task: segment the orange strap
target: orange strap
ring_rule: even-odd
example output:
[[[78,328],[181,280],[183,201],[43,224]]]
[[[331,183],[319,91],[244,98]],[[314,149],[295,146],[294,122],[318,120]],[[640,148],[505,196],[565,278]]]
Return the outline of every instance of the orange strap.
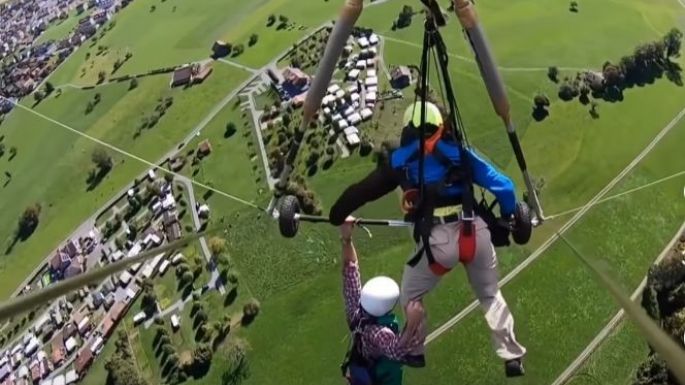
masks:
[[[462,222],[461,228],[458,241],[459,253],[459,259],[463,264],[467,264],[472,262],[475,256],[476,246],[476,235],[475,226],[473,222],[469,221],[470,222]]]

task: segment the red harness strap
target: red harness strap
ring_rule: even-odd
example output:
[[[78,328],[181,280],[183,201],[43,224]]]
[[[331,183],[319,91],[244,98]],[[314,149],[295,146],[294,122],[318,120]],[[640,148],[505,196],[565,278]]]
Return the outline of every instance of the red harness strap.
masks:
[[[429,267],[432,272],[437,276],[442,276],[446,274],[452,270],[448,268],[437,262],[432,262],[434,263],[429,263]]]
[[[462,225],[460,231],[458,242],[459,252],[459,259],[463,264],[467,264],[472,262],[475,256],[476,246],[476,237],[475,224],[471,221],[462,221]]]

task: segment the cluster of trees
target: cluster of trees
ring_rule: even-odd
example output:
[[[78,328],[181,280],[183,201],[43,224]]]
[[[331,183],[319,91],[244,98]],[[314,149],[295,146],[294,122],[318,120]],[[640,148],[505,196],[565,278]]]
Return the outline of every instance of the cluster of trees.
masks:
[[[536,121],[540,121],[544,119],[549,115],[548,108],[551,104],[549,98],[543,94],[539,94],[534,97],[534,101],[533,116]]]
[[[276,186],[279,195],[293,195],[297,197],[301,208],[304,213],[314,215],[320,215],[322,211],[321,205],[314,192],[309,189],[304,179],[301,175],[296,175],[291,179],[293,179],[286,187]]]
[[[671,336],[683,348],[683,336],[685,332],[685,267],[678,258],[666,258],[662,263],[652,266],[648,273],[647,284],[642,294],[642,305],[649,316],[662,326],[665,332]],[[635,385],[672,385],[679,384],[672,375],[661,357],[650,348],[650,352],[644,362],[639,365],[634,381]],[[680,244],[685,244],[685,234],[680,239]]]
[[[15,146],[11,146],[8,151],[9,155],[8,161],[9,160],[10,161],[15,157],[17,153],[17,149]],[[0,158],[5,155],[6,148],[5,144],[1,142],[0,143]]]
[[[276,21],[278,21],[278,24],[276,28],[277,30],[281,30],[287,28],[289,22],[289,18],[287,16],[283,15],[279,15],[277,16],[273,14],[271,14],[267,19],[267,24],[266,22],[267,27],[270,27],[276,24]]]
[[[291,66],[297,68],[305,69],[318,64],[322,57],[325,45],[331,32],[325,29],[299,45],[294,45],[289,55]]]
[[[579,5],[577,1],[571,1],[569,5],[569,10],[574,13],[580,12],[579,11]]]
[[[170,97],[162,98],[160,97],[154,111],[148,116],[142,117],[140,123],[136,132],[135,137],[139,136],[142,132],[143,129],[150,128],[154,127],[165,114],[169,108],[173,105],[174,100],[172,96],[168,96]]]
[[[577,74],[574,80],[565,77],[559,88],[559,97],[568,101],[580,96],[580,101],[587,105],[590,101],[588,96],[592,93],[592,97],[601,97],[608,100],[622,100],[624,88],[651,83],[665,73],[669,80],[679,85],[683,85],[680,66],[670,60],[679,56],[683,37],[683,33],[674,27],[661,39],[636,47],[632,55],[628,55],[621,58],[618,64],[607,62],[603,65],[601,75],[591,73]],[[554,81],[558,81],[558,69],[551,67],[547,75]],[[592,109],[596,111],[596,107]]]
[[[112,74],[116,73],[121,66],[133,56],[132,52],[128,51],[125,55],[124,59],[117,58],[113,64],[113,68],[111,72],[111,74]]]
[[[85,113],[88,114],[92,112],[94,108],[101,100],[101,94],[96,92],[93,98],[93,99],[88,101],[86,106]]]
[[[410,26],[414,15],[414,11],[412,7],[408,5],[404,5],[397,18],[394,22],[393,20],[392,30],[404,28]]]
[[[115,353],[106,361],[105,366],[107,373],[106,383],[112,385],[147,385],[148,383],[139,373],[134,364],[134,357],[125,331],[120,330],[115,344]]]

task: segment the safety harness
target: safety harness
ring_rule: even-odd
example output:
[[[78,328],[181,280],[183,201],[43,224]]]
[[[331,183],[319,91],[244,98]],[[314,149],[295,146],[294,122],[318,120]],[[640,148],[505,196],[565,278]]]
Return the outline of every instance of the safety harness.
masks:
[[[380,317],[362,317],[355,325],[351,325],[350,330],[352,334],[351,342],[341,365],[342,376],[345,377],[350,385],[401,385],[402,381],[402,363],[384,357],[380,357],[375,359],[364,357],[362,350],[363,341],[362,337],[366,329],[372,325],[377,325],[390,328],[395,334],[399,334],[399,324],[398,320],[394,314],[390,314]]]
[[[418,163],[418,186],[405,186],[407,193],[415,188],[419,191],[410,193],[416,202],[411,220],[415,223],[414,234],[415,239],[420,246],[415,255],[407,263],[414,267],[425,253],[430,269],[437,275],[444,275],[450,270],[436,261],[430,247],[430,235],[435,224],[461,221],[458,244],[460,260],[464,263],[470,263],[475,255],[476,244],[473,181],[467,140],[463,131],[463,125],[451,84],[448,68],[448,57],[445,44],[437,28],[436,21],[432,16],[426,16],[425,27],[420,73],[421,84],[418,94],[421,100],[421,124],[417,127],[419,134],[419,148],[415,156]],[[431,56],[434,58],[444,103],[449,109],[449,113],[445,120],[449,122],[449,130],[442,132],[438,129],[439,139],[426,138],[426,102],[428,98],[429,74]],[[461,214],[435,217],[436,200],[441,188],[448,183],[462,183]],[[427,185],[425,181],[425,157],[430,154],[439,160],[447,170],[445,177],[440,183]],[[460,156],[458,165],[439,151],[436,142],[441,140],[448,140],[456,145]],[[409,197],[405,195],[403,205]],[[445,21],[436,20],[440,24]]]

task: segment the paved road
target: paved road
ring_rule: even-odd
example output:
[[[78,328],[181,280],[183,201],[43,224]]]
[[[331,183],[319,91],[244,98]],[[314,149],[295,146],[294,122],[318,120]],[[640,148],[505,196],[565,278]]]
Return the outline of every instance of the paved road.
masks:
[[[211,272],[211,277],[209,283],[210,287],[217,287],[222,296],[226,294],[225,288],[219,277],[219,273],[213,260],[211,252],[209,248],[205,237],[201,237],[199,240],[203,255]],[[178,178],[180,183],[184,184],[188,192],[190,202],[189,203],[193,219],[197,231],[199,231],[202,225],[199,218],[197,210],[197,204],[194,192],[193,185],[189,179],[185,177]]]
[[[248,95],[248,101],[249,107],[253,121],[253,125],[259,147],[260,148],[261,158],[268,185],[270,190],[273,190],[277,180],[272,178],[270,168],[268,162],[268,157],[266,149],[263,141],[261,129],[261,125],[258,118],[262,115],[263,111],[257,111],[255,103],[253,93],[250,92]]]
[[[579,355],[561,374],[551,385],[561,385],[567,382],[570,378],[587,359],[592,353],[609,335],[622,320],[625,314],[622,308],[598,334],[584,350]],[[673,252],[673,248],[680,237],[685,231],[685,221],[671,240],[655,260],[654,264],[660,263],[669,253]],[[641,295],[643,290],[647,283],[647,277],[645,276],[630,298],[634,301]]]
[[[666,125],[632,162],[623,170],[599,192],[563,226],[552,236],[548,239],[524,261],[515,268],[499,282],[499,286],[502,287],[512,280],[545,252],[558,238],[559,234],[563,234],[571,228],[598,202],[608,193],[634,169],[644,157],[646,157],[663,138],[667,134],[685,117],[685,108],[683,108],[674,118],[670,123]],[[445,323],[429,334],[426,340],[426,344],[428,344],[455,325],[472,312],[478,307],[478,301],[473,301],[472,303]]]
[[[244,70],[253,73],[253,74],[259,72],[259,70],[254,68],[249,67],[233,61],[222,58],[221,57],[218,61]]]

